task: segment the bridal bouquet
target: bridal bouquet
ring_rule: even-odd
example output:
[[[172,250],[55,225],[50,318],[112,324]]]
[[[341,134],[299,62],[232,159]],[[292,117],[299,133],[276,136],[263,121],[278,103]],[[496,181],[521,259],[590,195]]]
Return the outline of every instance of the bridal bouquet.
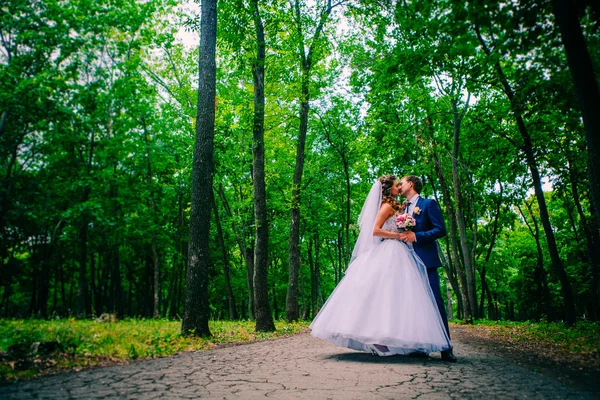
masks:
[[[402,232],[405,231],[410,230],[416,226],[416,220],[411,215],[407,214],[398,214],[396,217],[396,224],[398,232]]]

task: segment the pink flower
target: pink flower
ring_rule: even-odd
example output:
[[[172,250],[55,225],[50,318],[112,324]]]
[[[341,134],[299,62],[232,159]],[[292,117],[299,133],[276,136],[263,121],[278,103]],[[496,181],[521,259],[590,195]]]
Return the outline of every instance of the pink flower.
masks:
[[[416,223],[415,218],[408,214],[398,214],[396,217],[396,225],[398,230],[409,230],[416,226]]]

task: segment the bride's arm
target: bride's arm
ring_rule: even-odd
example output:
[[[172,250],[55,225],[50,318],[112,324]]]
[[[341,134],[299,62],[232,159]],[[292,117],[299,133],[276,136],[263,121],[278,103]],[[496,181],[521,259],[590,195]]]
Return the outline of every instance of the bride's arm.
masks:
[[[386,220],[394,214],[394,210],[392,208],[388,203],[384,203],[381,207],[376,218],[375,225],[373,231],[373,235],[379,237],[386,238],[400,239],[399,233],[383,230],[382,227]]]

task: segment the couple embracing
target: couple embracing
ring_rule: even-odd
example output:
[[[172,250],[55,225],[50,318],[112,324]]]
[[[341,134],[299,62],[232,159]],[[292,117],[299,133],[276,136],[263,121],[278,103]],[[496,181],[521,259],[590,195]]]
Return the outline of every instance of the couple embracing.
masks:
[[[417,176],[411,175],[398,179],[392,174],[381,177],[374,183],[364,204],[358,221],[360,230],[345,277],[340,282],[311,324],[312,336],[330,340],[337,345],[382,356],[398,354],[426,357],[428,353],[441,352],[442,361],[457,362],[453,354],[445,308],[441,293],[438,270],[441,264],[438,254],[436,240],[446,235],[445,225],[437,202],[420,196],[422,182]],[[398,221],[411,220],[413,229],[398,229]],[[403,205],[396,198],[400,195],[407,200]]]

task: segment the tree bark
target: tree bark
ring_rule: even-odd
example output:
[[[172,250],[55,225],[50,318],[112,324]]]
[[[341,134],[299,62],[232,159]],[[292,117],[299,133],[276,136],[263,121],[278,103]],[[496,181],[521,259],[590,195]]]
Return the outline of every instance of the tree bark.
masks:
[[[199,73],[198,106],[196,124],[196,138],[194,148],[192,175],[192,197],[190,217],[190,227],[186,291],[184,314],[182,325],[182,333],[186,335],[193,334],[197,336],[210,336],[209,324],[210,310],[208,296],[208,278],[210,261],[209,254],[210,228],[210,201],[212,188],[213,152],[213,146],[215,115],[216,85],[216,62],[217,0],[204,0],[201,5],[201,29]]]
[[[486,280],[486,267],[489,262],[494,247],[498,232],[498,227],[499,219],[501,208],[503,201],[503,186],[499,179],[498,181],[500,190],[498,201],[496,205],[496,211],[494,219],[492,231],[492,235],[480,273],[481,277],[481,297],[479,311],[479,318],[483,317],[484,313],[484,302],[486,291],[489,293],[489,287]],[[488,296],[488,303],[490,299]],[[488,318],[490,317],[488,314]],[[488,308],[489,311],[489,305]]]
[[[253,16],[256,32],[257,54],[253,67],[254,101],[253,148],[253,171],[254,213],[255,235],[254,258],[254,289],[256,320],[255,331],[274,331],[275,327],[269,304],[268,269],[268,226],[266,200],[265,168],[264,161],[264,133],[265,99],[264,85],[265,81],[265,45],[264,28],[257,0],[252,0]]]
[[[596,210],[600,210],[600,112],[600,93],[591,58],[588,51],[577,14],[577,9],[571,0],[553,0],[553,6],[556,22],[559,27],[568,62],[582,115],[586,132],[586,139],[588,150],[588,173],[593,202]],[[600,227],[600,213],[596,213],[596,224]]]
[[[529,223],[520,206],[517,204],[517,208],[520,213],[532,236],[536,240],[537,257],[535,269],[535,279],[538,286],[538,292],[539,302],[544,302],[544,307],[540,306],[540,309],[544,308],[548,320],[553,322],[554,318],[551,302],[551,297],[547,282],[546,272],[544,266],[544,257],[539,234],[539,227],[537,221],[529,203],[525,202],[530,217],[532,221],[533,228]]]
[[[315,267],[314,271],[315,275],[315,280],[316,306],[314,304],[312,309],[316,309],[317,314],[320,310],[320,309],[324,302],[321,285],[320,272],[321,268],[320,259],[320,248],[321,248],[319,236],[319,232],[315,230],[314,237],[314,255],[315,259],[314,263]],[[314,313],[313,317],[317,315]]]
[[[77,317],[84,318],[91,313],[87,311],[90,307],[89,301],[89,295],[86,275],[87,271],[87,240],[88,222],[87,210],[83,209],[82,213],[79,232],[79,274],[78,281],[77,304]],[[83,202],[88,201],[90,190],[89,186],[84,187]]]
[[[442,262],[442,266],[445,270],[448,281],[451,285],[447,285],[448,291],[447,295],[448,301],[447,305],[448,313],[448,318],[452,319],[451,315],[453,315],[452,306],[452,290],[457,296],[458,309],[463,313],[463,299],[461,290],[459,284],[455,275],[456,271],[456,267],[454,266],[450,248],[453,247],[452,246],[447,235],[445,238],[446,244],[446,255],[438,244],[438,253]],[[429,180],[432,184],[435,199],[439,204],[440,202],[437,189],[435,185],[435,181],[429,177]],[[445,181],[438,162],[436,166],[436,172],[439,168],[439,173],[441,177],[441,183],[445,186]],[[444,203],[446,208],[451,202],[447,199],[443,199],[449,203]],[[447,187],[443,190],[449,195],[449,191]],[[447,207],[445,212],[450,212]],[[435,156],[435,160],[437,160],[437,156]],[[451,215],[449,220],[452,220]]]
[[[600,308],[598,302],[598,286],[600,270],[600,249],[597,244],[600,244],[600,237],[598,233],[598,229],[595,229],[591,226],[595,225],[593,221],[590,223],[584,212],[580,199],[580,195],[577,182],[577,175],[570,158],[567,158],[568,166],[568,173],[571,186],[573,199],[587,242],[587,247],[589,256],[591,263],[591,273],[592,279],[590,283],[590,312],[595,320],[600,319]]]
[[[182,254],[183,250],[181,236],[183,229],[183,192],[180,191],[178,197],[177,228],[175,238],[175,253],[173,257],[173,268],[172,268],[167,302],[168,308],[166,313],[169,318],[175,318],[178,313],[179,283],[180,275],[180,266],[182,262]]]
[[[434,160],[434,167],[440,184],[443,197],[443,202],[447,212],[449,225],[448,236],[450,243],[452,264],[455,266],[460,284],[460,289],[457,293],[457,298],[460,294],[462,301],[462,316],[464,321],[468,322],[472,320],[471,309],[469,302],[468,287],[465,270],[461,261],[460,255],[458,251],[458,241],[456,237],[456,230],[457,230],[454,207],[452,203],[450,191],[445,179],[438,157],[434,150],[432,153]],[[429,129],[433,129],[430,118],[428,119]]]
[[[48,231],[46,228],[42,241],[40,245],[41,249],[41,255],[40,259],[41,273],[39,285],[38,304],[38,314],[44,318],[48,317],[47,309],[50,285],[50,265],[51,249],[48,243]]]
[[[236,308],[235,299],[231,285],[230,276],[230,272],[228,254],[225,244],[223,232],[217,205],[213,194],[211,198],[212,207],[214,211],[216,227],[217,227],[217,237],[220,249],[221,249],[221,258],[223,265],[223,271],[228,302],[229,314],[229,320],[238,320]]]
[[[111,285],[109,298],[111,299],[111,311],[121,318],[124,314],[123,289],[120,268],[120,253],[118,245],[114,245],[111,252],[111,257],[108,261],[112,267],[111,276]]]
[[[320,284],[319,248],[318,232],[315,232],[313,236],[309,236],[308,249],[308,259],[310,271],[311,285],[311,313],[313,318],[317,315],[323,302]]]
[[[223,206],[228,216],[233,220],[231,224],[236,236],[236,241],[246,264],[246,277],[248,292],[248,313],[250,321],[255,319],[254,294],[254,262],[253,251],[247,248],[243,226],[241,230],[233,219],[233,215],[221,184],[219,184],[219,196],[223,202]]]
[[[344,140],[341,135],[338,134],[342,142],[341,146],[336,144],[331,137],[330,126],[329,122],[326,124],[322,117],[319,115],[322,122],[326,138],[331,147],[338,153],[342,162],[346,187],[345,216],[344,247],[343,245],[344,253],[344,270],[347,268],[351,255],[349,231],[350,226],[351,206],[351,187],[348,155],[347,154],[347,148]]]
[[[472,318],[477,318],[477,305],[474,261],[472,258],[472,253],[468,241],[464,215],[463,211],[464,205],[461,186],[461,182],[458,169],[460,141],[460,125],[468,106],[468,101],[461,115],[458,111],[457,98],[451,100],[454,123],[453,145],[452,156],[452,171],[454,195],[456,205],[454,217],[456,218],[459,235],[459,240],[463,256],[464,267],[466,278],[469,313]]]
[[[295,0],[294,4],[295,22],[297,26],[297,33],[299,38],[298,49],[301,61],[301,74],[300,123],[296,154],[296,161],[293,179],[291,206],[291,217],[289,247],[289,277],[286,304],[286,320],[290,322],[299,319],[298,298],[298,282],[300,266],[300,218],[301,186],[303,173],[310,98],[309,94],[310,76],[313,64],[313,54],[315,46],[318,42],[323,29],[332,9],[331,0],[328,1],[320,15],[320,19],[310,46],[306,54],[302,26],[299,0]]]
[[[159,318],[160,316],[159,288],[160,278],[160,264],[157,246],[157,227],[158,223],[157,219],[158,215],[156,208],[153,184],[153,178],[151,158],[151,149],[148,130],[147,129],[145,118],[143,116],[141,120],[144,132],[144,135],[147,152],[147,177],[150,195],[149,200],[152,212],[153,222],[151,248],[152,248],[153,268],[153,318]]]

